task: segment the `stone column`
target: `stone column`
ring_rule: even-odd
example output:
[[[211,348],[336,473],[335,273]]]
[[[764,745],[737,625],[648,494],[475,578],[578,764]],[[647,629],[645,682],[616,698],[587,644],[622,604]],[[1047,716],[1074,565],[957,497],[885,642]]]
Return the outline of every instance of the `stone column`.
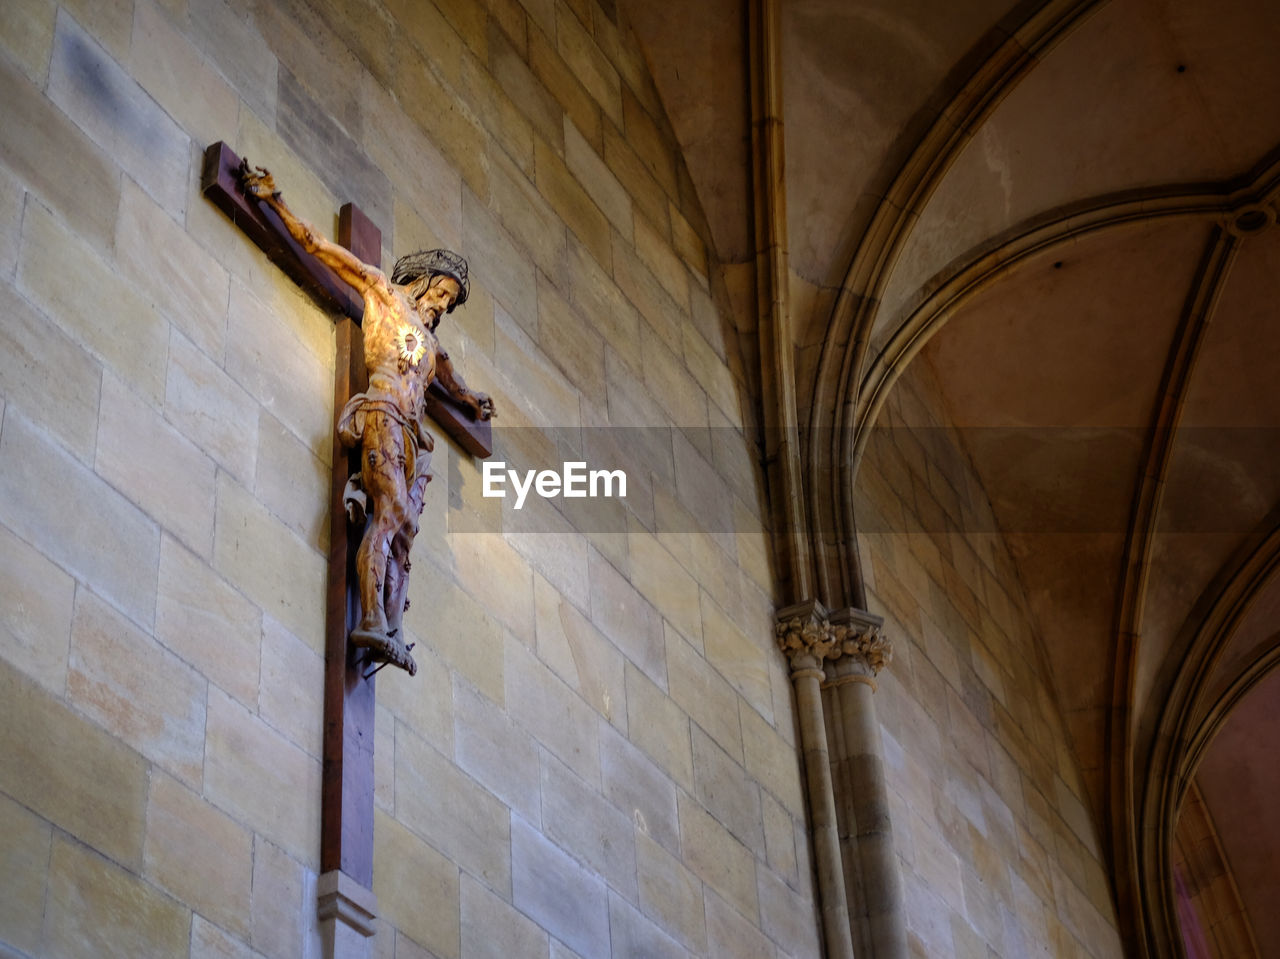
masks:
[[[323,959],[368,959],[372,954],[372,941],[378,901],[372,892],[343,872],[335,869],[319,875],[317,886],[317,896]]]
[[[796,699],[804,767],[807,783],[821,916],[827,959],[853,959],[853,952],[832,782],[829,752],[822,706],[821,684],[825,677],[823,662],[834,642],[825,609],[816,600],[782,609],[777,615],[776,636],[780,647],[790,664]]]
[[[891,643],[882,633],[882,619],[851,607],[830,615],[833,643],[827,667],[829,696],[834,705],[832,722],[839,724],[841,754],[834,759],[848,770],[841,778],[848,792],[839,797],[850,834],[842,838],[846,854],[857,856],[862,885],[860,914],[865,915],[873,959],[908,959],[901,876],[893,841],[881,736],[874,703],[877,673],[891,660]]]

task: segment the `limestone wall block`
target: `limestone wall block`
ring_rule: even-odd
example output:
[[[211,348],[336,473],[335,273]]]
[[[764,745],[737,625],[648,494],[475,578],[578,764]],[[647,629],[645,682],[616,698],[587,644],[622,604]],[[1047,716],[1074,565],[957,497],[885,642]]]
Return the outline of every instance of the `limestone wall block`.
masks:
[[[537,343],[536,334],[519,325],[519,321],[500,306],[495,309],[495,365],[501,376],[500,387],[506,394],[510,419],[506,426],[548,428],[552,430],[577,427],[582,422],[582,397]],[[548,437],[532,429],[521,429],[518,433],[503,435],[500,441],[517,447],[546,449],[548,455],[553,455]],[[528,468],[526,464],[512,463],[515,467]],[[478,376],[485,375],[482,364]],[[503,455],[506,451],[500,447],[497,452]]]
[[[206,60],[197,46],[179,30],[155,3],[144,0],[136,4],[127,63],[134,80],[201,146],[226,138],[236,125],[240,97],[218,70]]]
[[[659,230],[667,224],[671,202],[668,194],[660,184],[631,141],[618,126],[606,123],[603,130],[604,150],[603,157],[607,165],[630,195],[635,209],[642,212]]]
[[[65,686],[75,585],[74,580],[40,553],[4,527],[0,527],[0,655],[55,695],[61,695]]]
[[[541,823],[543,799],[540,778],[538,745],[526,731],[520,728],[506,712],[462,681],[454,681],[453,731],[457,766],[510,808],[535,825]]]
[[[511,717],[557,758],[584,780],[597,786],[600,781],[600,765],[598,741],[598,720],[596,712],[551,670],[518,641],[508,637],[506,644],[506,705]]]
[[[637,859],[639,882],[639,900],[642,911],[666,932],[695,954],[704,954],[707,947],[705,909],[702,881],[683,864],[680,858],[659,844],[642,835],[637,837]]]
[[[628,542],[630,565],[630,581],[641,595],[645,596],[658,612],[678,630],[685,635],[700,636],[702,632],[699,584],[690,573],[676,561],[657,538],[645,532],[628,533]]]
[[[633,820],[607,801],[596,786],[587,784],[552,756],[543,754],[541,786],[542,806],[542,831],[545,836],[601,877],[614,889],[630,900],[635,900],[638,893],[636,882],[636,856]]]
[[[154,620],[160,534],[154,523],[135,506],[11,409],[5,411],[4,429],[0,436],[0,521],[82,583],[92,584],[93,589],[123,610],[134,621],[149,627]]]
[[[453,102],[457,95],[453,89],[439,78],[425,61],[406,60],[397,71],[390,87],[409,116],[417,123],[448,158],[452,167],[460,174],[463,182],[476,197],[486,200],[489,193],[488,178],[490,137],[469,109],[438,109],[438,104]]]
[[[21,70],[36,87],[43,88],[51,53],[57,6],[50,0],[16,0],[10,6],[0,28],[0,41]]]
[[[585,609],[589,603],[589,541],[554,507],[553,502],[538,498],[532,502],[526,501],[524,511],[503,513],[507,542],[526,559],[536,574],[543,576],[572,603]],[[579,520],[576,502],[571,509],[575,521]]]
[[[668,628],[666,634],[667,670],[671,698],[687,713],[697,726],[708,735],[736,762],[743,762],[743,735],[739,719],[738,694],[723,676],[689,643]]]
[[[240,938],[247,938],[251,928],[250,915],[253,863],[253,834],[179,782],[158,771],[152,774],[147,811],[147,829],[144,850],[144,874],[147,879],[187,906]]]
[[[774,706],[767,657],[773,652],[745,634],[704,592],[702,598],[703,640],[707,661],[721,673],[745,699],[748,704],[768,721],[774,718]]]
[[[21,221],[25,204],[25,192],[21,183],[4,168],[0,166],[0,276],[11,281],[14,276],[20,247],[21,229]]]
[[[105,602],[86,590],[78,593],[73,622],[67,684],[67,699],[106,730],[193,788],[200,787],[203,772],[205,724],[205,681],[197,672],[117,613]]]
[[[461,895],[461,943],[463,955],[477,959],[509,959],[516,956],[531,959],[547,959],[549,952],[548,934],[536,923],[464,872],[460,877]]]
[[[18,286],[29,300],[68,334],[103,360],[105,364],[152,402],[158,402],[163,395],[170,326],[163,316],[126,281],[114,266],[103,261],[84,240],[39,203],[29,203],[24,219],[22,253],[18,271]],[[75,263],[76,283],[66,283],[67,263]]]
[[[361,86],[361,105],[363,110],[364,144],[371,158],[388,177],[397,198],[424,220],[438,239],[437,245],[456,250],[461,245],[462,231],[462,176],[431,138],[410,121],[403,107],[394,100],[386,90],[371,81]],[[396,224],[395,255],[402,255],[418,247],[400,236],[400,227]],[[464,309],[471,311],[475,307],[470,300]],[[392,239],[385,233],[384,243]]]
[[[468,671],[458,667],[453,668],[439,657],[439,633],[426,633],[434,638],[428,642],[410,629],[410,636],[419,643],[413,653],[418,664],[418,674],[412,678],[386,669],[377,676],[377,701],[380,712],[385,710],[391,718],[399,720],[445,755],[454,755],[454,713],[453,686],[456,676],[469,676]],[[494,626],[495,642],[500,662],[501,639],[499,631]],[[475,633],[455,636],[457,642],[477,638]],[[500,689],[501,669],[494,684]],[[478,657],[479,669],[483,669],[484,661]],[[380,718],[377,729],[382,730]]]
[[[320,794],[320,763],[215,687],[209,690],[208,722],[205,755],[204,796],[263,839],[285,851],[294,860],[314,869],[318,864],[319,803],[295,801],[297,796]]]
[[[800,888],[796,842],[797,830],[804,828],[786,808],[767,791],[761,790],[761,800],[766,856],[765,861],[773,872],[793,888]],[[801,832],[801,836],[807,836],[807,832]]]
[[[374,798],[376,807],[391,815],[395,815],[395,743],[397,723],[396,717],[379,702],[375,710],[374,783]]]
[[[531,143],[529,169],[520,169],[504,155],[496,156],[490,170],[489,208],[504,230],[526,251],[524,255],[534,263],[538,271],[559,285],[563,285],[566,268],[567,238],[564,219],[534,185],[532,164],[533,148]],[[534,328],[526,327],[532,336]]]
[[[188,5],[192,40],[209,58],[233,87],[241,99],[266,123],[274,123],[276,109],[277,60],[252,20],[243,18],[223,0],[193,0]]]
[[[110,246],[120,194],[119,166],[97,144],[7,61],[0,65],[0,119],[7,133],[0,145],[0,158],[19,180],[73,225],[96,249],[105,250]],[[33,19],[48,15],[48,43],[52,43],[53,7],[50,3],[45,11],[24,11],[5,19],[5,25],[32,25]]]
[[[233,936],[196,913],[192,917],[190,959],[262,959],[262,954],[248,946],[244,941]]]
[[[632,201],[626,190],[602,158],[603,145],[596,146],[590,143],[566,113],[563,122],[564,156],[569,171],[580,183],[624,240],[633,236]]]
[[[282,68],[278,74],[275,132],[282,142],[296,153],[339,202],[354,201],[381,231],[389,233],[393,226],[391,206],[391,184],[386,174],[369,158],[363,145],[356,140],[312,98],[291,72]],[[327,220],[320,220],[321,225],[328,226]]]
[[[627,716],[625,697],[624,660],[617,648],[571,603],[540,574],[535,574],[536,655],[601,715],[615,725],[625,729]]]
[[[375,860],[385,865],[374,877],[374,892],[378,897],[380,913],[393,926],[419,946],[444,959],[458,956],[460,945],[460,879],[457,867],[394,819],[379,812],[375,814]]]
[[[663,689],[667,686],[666,664],[663,650],[662,618],[649,601],[600,553],[592,549],[588,555],[591,583],[591,617],[593,622],[627,658]]]
[[[283,303],[264,302],[236,281],[231,285],[226,371],[261,404],[327,463],[332,454],[333,414],[332,410],[334,339],[332,319],[304,302],[300,291],[291,291]]]
[[[117,220],[115,245],[116,257],[132,286],[153,306],[163,313],[209,357],[220,360],[225,351],[229,282],[228,271],[177,222],[130,179],[126,178],[122,189],[120,212]]]
[[[645,956],[654,959],[687,959],[689,953],[658,926],[645,917],[634,905],[612,890],[609,896],[611,945],[612,955]]]
[[[742,731],[745,767],[750,775],[797,819],[802,819],[804,814],[803,795],[799,769],[800,757],[794,749],[783,748],[790,741],[745,700],[739,700],[739,712]]]
[[[765,850],[759,788],[743,767],[727,754],[701,729],[694,725],[691,732],[694,773],[694,795],[710,813],[741,842],[760,858],[764,858]]]
[[[125,866],[136,869],[142,858],[148,765],[139,754],[4,663],[0,668],[0,791],[47,820]]]
[[[610,802],[630,819],[638,835],[647,836],[674,854],[679,851],[679,833],[676,786],[668,775],[645,756],[643,752],[616,730],[602,728],[600,743],[603,792]],[[642,877],[644,871],[638,862],[637,871]]]
[[[337,444],[332,436],[324,457],[317,456],[312,447],[304,443],[265,409],[260,409],[258,418],[255,495],[266,507],[309,545],[325,553],[328,549],[330,516],[328,505],[332,449]]]
[[[487,65],[497,83],[529,121],[535,134],[559,152],[563,149],[564,130],[562,118],[565,113],[554,95],[532,69],[523,50],[524,30],[519,33],[520,45],[492,19],[487,30]],[[471,4],[453,3],[449,6],[474,8]]]
[[[565,378],[579,390],[585,402],[600,407],[604,405],[606,397],[604,366],[604,341],[595,322],[571,308],[564,298],[547,282],[539,280],[538,342],[562,372]]]
[[[658,341],[678,347],[681,341],[681,326],[688,313],[672,300],[665,287],[637,255],[629,242],[614,233],[612,251],[612,274],[617,285],[653,329]],[[631,361],[640,363],[641,357],[634,357]]]
[[[301,864],[278,846],[258,835],[254,839],[253,864],[253,895],[251,911],[252,930],[250,941],[255,950],[272,959],[300,956],[318,955],[318,928],[314,904],[316,900],[314,872]]]
[[[248,707],[254,707],[258,698],[260,649],[262,628],[261,610],[231,586],[203,560],[166,535],[161,541],[155,632],[156,638],[213,683]]]
[[[535,136],[532,125],[519,107],[510,99],[488,71],[485,63],[465,53],[461,58],[460,76],[456,86],[459,97],[479,119],[480,123],[489,133],[496,148],[491,155],[495,161],[506,157],[526,175],[532,174]]]
[[[555,12],[555,28],[556,48],[571,72],[591,95],[615,124],[622,124],[622,84],[617,71],[604,55],[591,35],[574,14],[562,3],[558,3]]]
[[[212,548],[215,463],[162,418],[161,413],[138,396],[110,372],[103,377],[95,470],[116,488],[130,491],[136,503],[164,528],[201,556],[209,556]]]
[[[395,807],[397,821],[442,853],[450,862],[503,893],[510,889],[511,879],[510,847],[508,842],[510,810],[490,792],[459,769],[450,758],[442,755],[417,736],[401,727],[397,730],[395,766]],[[375,868],[375,893],[378,881]],[[410,928],[399,926],[411,935]]]
[[[539,191],[557,212],[574,235],[601,265],[606,266],[610,263],[613,230],[608,219],[558,155],[541,140],[535,143],[535,181]]]
[[[5,849],[0,861],[4,867],[0,872],[0,929],[4,930],[5,941],[14,948],[35,954],[40,948],[47,876],[51,852],[52,829],[49,823],[6,797],[0,795],[0,835],[5,836]]]
[[[762,931],[778,946],[779,951],[791,955],[820,954],[819,930],[820,922],[812,902],[799,895],[768,868],[757,868],[757,879]]]
[[[57,20],[47,92],[50,98],[172,216],[181,217],[188,204],[191,160],[190,138],[119,63],[100,46],[97,40],[64,11]]]
[[[463,224],[463,253],[475,266],[472,282],[484,285],[494,297],[525,330],[536,330],[536,286],[534,265],[525,258],[498,217],[486,207],[473,191],[464,189],[462,202]]]
[[[517,817],[512,819],[512,904],[534,919],[552,935],[561,940],[577,953],[584,956],[605,955],[609,954],[609,921],[607,888],[599,876],[584,868],[546,837]]]
[[[269,615],[263,621],[258,712],[262,719],[316,759],[322,759],[324,667],[323,654],[294,635]]]
[[[691,789],[693,782],[692,758],[688,715],[640,670],[628,663],[626,679],[629,739],[638,746],[673,780],[686,789]]]
[[[600,264],[586,246],[574,237],[570,237],[568,251],[567,290],[561,290],[580,316],[590,321],[592,327],[610,348],[627,356],[636,356],[639,344],[640,320],[637,310],[614,282],[608,268]]]
[[[54,839],[49,865],[49,880],[45,909],[45,947],[50,954],[73,959],[94,959],[109,955],[178,955],[188,951],[192,912],[181,904],[98,853],[61,834]]]
[[[492,701],[502,705],[505,701],[503,628],[478,602],[455,582],[449,572],[422,558],[415,557],[409,592],[411,604],[404,618],[408,629],[428,646],[433,654],[465,678]],[[452,723],[450,716],[433,712],[428,716],[404,706],[406,698],[418,694],[405,689],[387,702],[406,720],[415,715],[430,722],[410,721],[426,735],[432,730],[448,730],[451,745]],[[451,707],[451,696],[447,693],[438,699],[442,706]],[[434,692],[440,689],[433,678],[429,686]],[[456,539],[471,538],[477,534],[465,534]]]
[[[6,323],[0,331],[0,393],[12,399],[15,409],[19,409],[35,423],[53,433],[61,444],[84,463],[91,463],[97,439],[97,425],[102,367],[82,346],[36,310],[8,284],[2,284],[0,291]]]
[[[215,570],[269,614],[314,648],[319,649],[324,635],[324,601],[327,573],[323,557],[276,518],[244,488],[221,472],[218,477],[213,556]]]
[[[743,916],[755,923],[759,922],[759,906],[756,885],[756,861],[750,850],[739,842],[727,829],[696,800],[686,794],[680,794],[679,810],[683,859],[688,868],[727,901]]]
[[[249,485],[255,478],[260,408],[256,400],[217,363],[180,333],[175,332],[171,340],[165,395],[165,416],[184,435],[242,484]]]

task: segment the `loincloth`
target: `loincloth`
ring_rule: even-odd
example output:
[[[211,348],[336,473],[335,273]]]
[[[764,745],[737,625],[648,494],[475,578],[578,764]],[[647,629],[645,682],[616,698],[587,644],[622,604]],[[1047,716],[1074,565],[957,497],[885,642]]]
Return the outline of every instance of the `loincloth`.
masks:
[[[419,456],[420,452],[429,453],[434,445],[417,420],[407,416],[399,406],[392,401],[369,396],[365,393],[357,393],[344,406],[337,425],[337,433],[343,445],[349,447],[359,446],[362,442],[370,415],[380,414],[399,425],[401,432],[402,467],[407,482],[412,484],[419,474],[428,472],[429,456]]]

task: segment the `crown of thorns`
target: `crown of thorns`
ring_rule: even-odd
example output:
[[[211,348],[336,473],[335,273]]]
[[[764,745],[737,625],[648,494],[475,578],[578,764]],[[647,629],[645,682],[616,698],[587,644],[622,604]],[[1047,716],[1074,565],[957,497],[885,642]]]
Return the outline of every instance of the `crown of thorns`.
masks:
[[[437,275],[452,277],[459,285],[460,291],[449,311],[465,302],[469,294],[468,267],[466,260],[454,252],[442,249],[420,251],[406,255],[398,259],[393,270],[391,279],[393,283],[408,286],[425,277],[429,279]]]

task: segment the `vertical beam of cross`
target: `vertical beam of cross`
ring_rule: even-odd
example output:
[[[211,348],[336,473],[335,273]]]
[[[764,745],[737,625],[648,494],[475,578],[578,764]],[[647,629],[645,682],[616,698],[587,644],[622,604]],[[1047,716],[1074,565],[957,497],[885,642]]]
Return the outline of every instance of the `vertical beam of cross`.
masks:
[[[364,660],[346,641],[360,614],[355,558],[358,543],[347,520],[343,498],[348,477],[359,470],[359,451],[344,450],[335,440],[330,493],[330,539],[326,626],[325,714],[322,787],[321,873],[337,869],[371,889],[372,885],[374,780],[375,676],[364,677]],[[334,399],[334,423],[351,396],[367,387],[361,329],[350,316],[337,318]],[[341,208],[338,241],[365,262],[377,267],[381,259],[381,232],[350,202]]]

